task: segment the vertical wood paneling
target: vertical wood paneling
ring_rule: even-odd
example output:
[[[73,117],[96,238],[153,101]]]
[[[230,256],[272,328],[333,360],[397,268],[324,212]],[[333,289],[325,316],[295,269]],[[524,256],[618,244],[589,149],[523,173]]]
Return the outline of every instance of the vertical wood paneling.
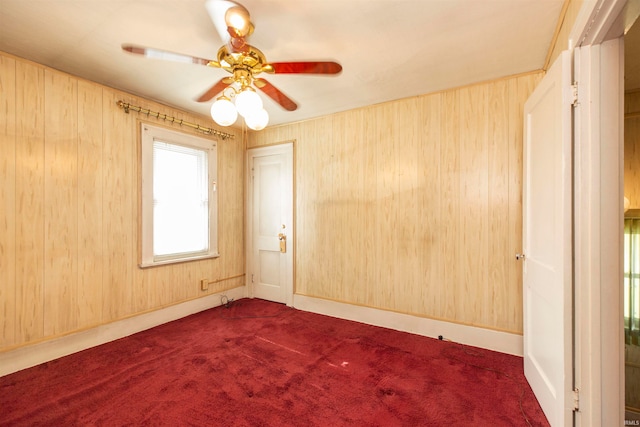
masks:
[[[415,312],[439,318],[444,318],[443,299],[440,290],[442,286],[441,279],[444,273],[442,252],[441,248],[444,243],[441,232],[441,226],[443,219],[441,206],[442,202],[441,173],[441,118],[442,94],[434,94],[423,98],[422,116],[420,121],[422,136],[418,149],[419,190],[417,195],[418,201],[417,229],[422,242],[420,257],[420,273],[423,283],[419,282],[421,293],[418,298],[422,306]]]
[[[45,179],[44,216],[45,239],[44,250],[45,263],[44,268],[45,305],[44,330],[45,335],[55,335],[75,329],[79,315],[77,288],[78,282],[78,271],[77,267],[78,247],[77,238],[78,234],[77,155],[78,150],[77,135],[77,80],[65,75],[50,71],[45,71],[45,108],[44,175]]]
[[[509,160],[509,82],[503,80],[489,85],[488,108],[488,138],[487,142],[488,158],[488,234],[488,257],[486,261],[488,270],[487,317],[486,321],[499,327],[508,327],[509,323],[499,308],[489,302],[494,301],[506,301],[509,297],[511,284],[509,280],[509,266],[513,259],[510,254],[509,235],[503,231],[509,230]]]
[[[103,229],[105,258],[103,281],[109,286],[103,287],[103,320],[110,321],[131,314],[133,303],[132,270],[136,266],[135,240],[138,233],[131,217],[138,207],[134,197],[138,194],[136,188],[137,180],[133,175],[133,164],[135,159],[136,121],[132,114],[124,114],[116,105],[120,95],[116,92],[105,90],[103,94],[103,162],[104,170],[103,209],[109,214],[104,217]]]
[[[460,132],[460,227],[457,234],[460,242],[461,281],[458,287],[458,292],[461,297],[457,308],[459,316],[469,323],[487,324],[488,282],[487,266],[488,260],[488,177],[489,168],[488,161],[487,126],[488,120],[487,101],[488,97],[487,85],[478,85],[461,89],[459,94],[460,112]]]
[[[379,105],[374,108],[374,120],[372,138],[376,152],[375,160],[376,178],[375,185],[377,189],[374,208],[376,226],[371,231],[375,233],[375,267],[377,267],[377,276],[374,283],[375,289],[375,296],[374,303],[376,307],[385,306],[395,309],[397,292],[392,284],[397,285],[398,259],[398,250],[399,240],[394,232],[400,227],[397,219],[399,207],[397,198],[399,191],[398,168],[398,140],[395,136],[397,127],[397,116],[394,102]]]
[[[327,205],[332,208],[331,217],[331,222],[339,227],[333,231],[334,235],[341,238],[329,238],[332,248],[327,250],[335,260],[334,264],[338,273],[332,283],[331,295],[340,296],[340,289],[348,289],[345,283],[352,283],[355,277],[354,272],[355,265],[350,265],[345,262],[348,258],[347,254],[350,249],[358,246],[357,242],[351,239],[351,231],[336,219],[345,215],[349,215],[357,205],[357,201],[353,201],[349,196],[356,182],[357,168],[354,169],[354,165],[351,148],[349,127],[343,126],[353,115],[348,113],[332,116],[331,121],[330,139],[331,149],[331,170],[330,177],[334,191],[332,199],[336,201]]]
[[[102,318],[103,266],[103,233],[102,226],[104,214],[102,208],[103,175],[102,122],[102,87],[82,81],[81,80],[78,84],[78,248],[78,325],[90,325],[100,323]]]
[[[219,189],[218,195],[219,205],[219,240],[224,246],[219,249],[226,262],[220,263],[219,278],[230,277],[243,273],[245,269],[244,260],[244,204],[245,196],[244,173],[244,150],[238,147],[240,141],[225,141],[219,140],[217,144],[219,161],[218,175]],[[229,284],[221,284],[226,286]]]
[[[403,138],[397,140],[396,150],[398,159],[396,175],[398,180],[397,206],[396,223],[391,228],[393,234],[392,238],[398,242],[395,287],[395,309],[406,312],[419,312],[422,308],[422,292],[424,285],[424,274],[421,264],[424,242],[422,238],[422,224],[419,187],[420,147],[424,143],[422,138],[421,109],[423,105],[421,98],[415,97],[395,104],[397,128],[393,129],[395,135],[399,133],[398,129],[402,129]]]
[[[219,144],[219,172],[222,183],[219,226],[224,229],[219,238],[221,258],[139,269],[139,122],[145,119],[157,125],[158,120],[123,111],[115,103],[120,100],[189,121],[215,127],[209,118],[198,117],[138,98],[0,53],[0,229],[0,350],[30,343],[178,303],[244,283],[242,277],[218,283],[205,292],[200,290],[200,279],[216,280],[244,273],[244,144],[240,130],[228,129],[236,138]],[[159,125],[181,130],[179,125],[159,121]]]
[[[318,164],[317,172],[320,179],[316,192],[317,197],[315,202],[319,209],[315,230],[322,237],[317,240],[317,252],[311,256],[319,261],[315,268],[314,286],[316,287],[322,284],[322,294],[327,295],[331,298],[336,298],[338,288],[343,279],[342,260],[338,260],[334,257],[333,248],[334,239],[339,235],[334,229],[334,227],[339,230],[341,226],[336,220],[335,214],[336,204],[332,203],[335,199],[334,193],[336,189],[335,168],[337,161],[334,155],[334,145],[331,132],[332,123],[330,118],[322,118],[317,120],[312,130],[316,143],[320,144],[316,152]],[[327,137],[322,138],[323,134]]]
[[[223,163],[218,163],[218,181],[219,185],[218,198],[218,202],[224,212],[231,210],[239,213],[239,218],[242,218],[242,213],[237,211],[237,206],[234,205],[234,196],[227,186],[227,182],[233,182],[235,169],[239,168],[242,169],[241,164],[237,165],[233,162],[225,162]],[[237,240],[245,238],[243,234],[236,237],[238,239],[225,239],[225,234],[231,230],[238,230],[234,227],[234,223],[238,218],[228,215],[221,215],[219,219],[219,232],[222,237],[222,241],[226,243],[225,248],[220,248],[225,255],[232,259],[236,256]],[[219,270],[219,278],[231,276],[237,274],[245,269],[235,270],[232,269],[236,266],[232,263],[227,263]],[[230,146],[219,142],[217,145],[221,158],[229,158],[232,154],[230,151]],[[241,192],[244,198],[244,192],[242,188]]]
[[[294,258],[294,278],[293,289],[295,293],[299,293],[308,294],[307,285],[310,281],[311,268],[301,270],[297,269],[297,264],[310,265],[311,259],[309,259],[310,252],[309,248],[313,248],[317,246],[315,228],[315,210],[307,208],[300,203],[304,202],[308,203],[311,197],[303,198],[294,196],[294,213],[296,213],[294,220],[295,224],[288,225],[295,228],[295,237],[293,242]],[[294,165],[293,169],[294,177],[294,194],[315,194],[314,180],[309,179],[309,173],[301,174],[297,171],[301,169],[310,169],[315,163],[311,161],[308,156],[300,157],[300,139],[303,135],[298,135],[298,139],[294,141]],[[298,212],[307,212],[307,215],[299,215]],[[305,151],[310,152],[313,148],[307,147]],[[244,222],[252,220],[248,215]]]
[[[459,223],[460,219],[460,149],[459,114],[459,89],[443,93],[441,109],[442,119],[440,123],[441,143],[440,157],[441,169],[440,179],[441,209],[441,226],[439,231],[441,242],[441,256],[443,267],[443,274],[441,278],[441,285],[438,290],[441,296],[441,310],[445,319],[457,319],[457,309],[461,304],[461,300],[464,296],[459,289],[462,278],[462,267],[459,241],[460,235]]]
[[[297,197],[295,201],[296,205],[295,209],[298,214],[296,220],[296,233],[295,258],[300,264],[310,267],[300,270],[296,269],[296,291],[305,294],[310,294],[313,284],[317,280],[316,273],[324,261],[319,255],[323,238],[318,231],[319,219],[321,212],[318,189],[321,182],[321,166],[317,156],[322,140],[317,137],[315,131],[316,120],[304,127],[305,131],[296,139],[296,164],[294,170],[296,175],[295,184],[296,191],[300,194],[306,194],[308,197]],[[301,149],[305,155],[300,156]]]
[[[541,73],[512,78],[364,108],[250,134],[248,146],[253,147],[296,139],[296,293],[519,333],[522,329],[521,269],[512,256],[521,249],[522,123],[522,105],[539,79]]]
[[[368,169],[371,165],[366,160],[364,115],[362,110],[354,110],[334,116],[332,134],[335,139],[338,157],[347,161],[338,162],[339,169],[338,190],[341,209],[340,217],[359,218],[363,221],[367,221],[368,202],[366,194],[367,187],[371,186]],[[369,285],[374,282],[369,281],[365,274],[370,256],[367,246],[367,240],[371,238],[371,233],[363,233],[360,228],[351,227],[349,223],[342,222],[335,241],[339,246],[339,250],[336,254],[343,266],[342,286],[345,290],[345,296],[358,304],[366,304],[370,292]],[[363,254],[357,258],[351,256],[353,252]],[[336,293],[340,295],[339,288]]]
[[[380,257],[385,255],[380,247],[381,232],[379,207],[380,193],[379,183],[383,180],[381,176],[383,172],[379,168],[381,153],[377,143],[371,141],[380,141],[376,137],[380,123],[377,122],[378,117],[376,113],[380,107],[376,105],[365,110],[364,123],[364,136],[367,146],[364,151],[367,180],[367,186],[363,192],[363,199],[366,203],[367,211],[362,219],[361,225],[355,227],[358,233],[362,233],[365,237],[365,253],[366,261],[364,265],[363,277],[366,281],[366,306],[378,307],[382,299],[379,294],[380,282]],[[350,226],[354,225],[350,222]]]
[[[15,279],[16,257],[16,237],[15,233],[16,221],[16,119],[15,111],[16,83],[16,65],[15,60],[0,56],[0,347],[14,344],[16,340],[16,284]]]
[[[380,226],[377,222],[377,205],[378,189],[376,185],[379,173],[376,166],[378,153],[375,143],[372,143],[371,132],[380,124],[375,124],[375,117],[371,114],[370,110],[377,107],[363,110],[363,132],[361,132],[364,181],[364,186],[360,197],[364,205],[364,211],[361,217],[358,217],[358,227],[353,227],[353,220],[347,221],[347,226],[354,228],[353,232],[360,234],[364,240],[363,245],[362,264],[360,274],[362,285],[365,289],[363,298],[365,305],[377,307],[378,301],[376,280],[378,275],[377,267],[379,263],[377,256],[377,248],[380,244],[379,235],[375,230]],[[354,253],[350,251],[350,258],[355,258]]]
[[[164,306],[168,304],[172,297],[172,287],[173,281],[172,279],[173,275],[171,269],[166,268],[162,270],[152,268],[146,272],[149,278],[148,298],[150,306]],[[126,298],[126,294],[118,297],[121,298]],[[134,292],[133,288],[131,291]]]
[[[16,61],[16,202],[16,286],[16,342],[27,342],[44,336],[44,245],[45,241],[44,224],[44,69],[21,61]]]

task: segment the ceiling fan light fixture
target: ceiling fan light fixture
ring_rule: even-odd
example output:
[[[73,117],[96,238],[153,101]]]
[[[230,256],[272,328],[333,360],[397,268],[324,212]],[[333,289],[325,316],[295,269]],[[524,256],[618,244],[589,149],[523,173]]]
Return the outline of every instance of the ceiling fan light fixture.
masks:
[[[229,126],[233,124],[237,119],[238,113],[233,103],[225,96],[221,96],[212,104],[211,109],[211,115],[213,119],[218,125],[223,126]]]
[[[263,107],[261,109],[254,111],[249,115],[245,117],[245,121],[248,127],[253,130],[258,131],[263,129],[268,125],[269,117],[267,112]]]
[[[245,87],[236,97],[235,101],[235,105],[239,114],[246,118],[256,111],[263,109],[263,104],[261,99],[259,95],[250,87]]]
[[[225,22],[227,26],[234,29],[238,36],[245,37],[249,35],[253,30],[253,26],[250,20],[249,12],[243,7],[239,5],[230,7],[225,14]]]
[[[151,48],[126,44],[122,45],[122,50],[138,55],[170,61],[196,64],[216,68],[220,68],[232,74],[231,77],[222,78],[196,99],[197,102],[208,102],[216,96],[221,94],[210,107],[211,118],[220,126],[230,126],[236,122],[238,114],[243,116],[249,128],[256,130],[265,128],[269,120],[269,115],[264,109],[261,97],[255,92],[257,88],[286,111],[294,111],[298,108],[297,104],[273,85],[264,79],[256,77],[259,73],[283,74],[338,75],[342,70],[342,66],[336,62],[324,61],[301,61],[268,63],[263,52],[248,43],[248,36],[254,32],[254,25],[251,21],[249,11],[235,0],[203,0],[214,26],[224,44],[219,48],[216,59],[208,59]],[[235,102],[230,101],[235,97]]]

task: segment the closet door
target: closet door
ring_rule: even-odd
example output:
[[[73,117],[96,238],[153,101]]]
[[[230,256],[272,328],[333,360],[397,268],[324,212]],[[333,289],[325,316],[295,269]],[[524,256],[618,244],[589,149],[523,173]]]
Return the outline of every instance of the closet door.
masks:
[[[566,51],[559,57],[525,104],[524,127],[523,249],[525,255],[517,257],[523,261],[524,333],[524,367],[525,375],[552,426],[573,426],[573,335],[572,236],[572,122],[571,53]]]

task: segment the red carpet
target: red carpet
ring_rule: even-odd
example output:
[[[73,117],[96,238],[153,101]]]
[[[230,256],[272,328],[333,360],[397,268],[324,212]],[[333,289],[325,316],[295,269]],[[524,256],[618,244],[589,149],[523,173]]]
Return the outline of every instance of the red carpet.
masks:
[[[300,311],[260,300],[243,299],[230,305],[209,310],[97,347],[0,378],[0,426],[315,426],[549,426],[523,375],[522,358]]]

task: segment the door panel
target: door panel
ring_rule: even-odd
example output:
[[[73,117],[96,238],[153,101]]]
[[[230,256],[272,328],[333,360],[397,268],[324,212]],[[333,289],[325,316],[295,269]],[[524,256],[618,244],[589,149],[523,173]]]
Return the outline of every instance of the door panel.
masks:
[[[251,281],[251,296],[292,305],[293,259],[293,240],[292,167],[293,149],[291,143],[277,146],[249,150],[249,204],[248,208],[249,224],[248,271]],[[281,235],[285,236],[285,249],[281,251]]]
[[[268,286],[279,287],[281,286],[280,267],[280,255],[279,250],[275,249],[276,250],[258,250],[259,266],[259,275],[256,282],[262,286]]]
[[[571,52],[563,52],[525,104],[523,216],[523,246],[525,255],[523,272],[524,322],[524,368],[525,374],[549,421],[552,426],[568,426],[573,424],[572,408],[573,361],[572,264],[572,205],[571,60]]]

